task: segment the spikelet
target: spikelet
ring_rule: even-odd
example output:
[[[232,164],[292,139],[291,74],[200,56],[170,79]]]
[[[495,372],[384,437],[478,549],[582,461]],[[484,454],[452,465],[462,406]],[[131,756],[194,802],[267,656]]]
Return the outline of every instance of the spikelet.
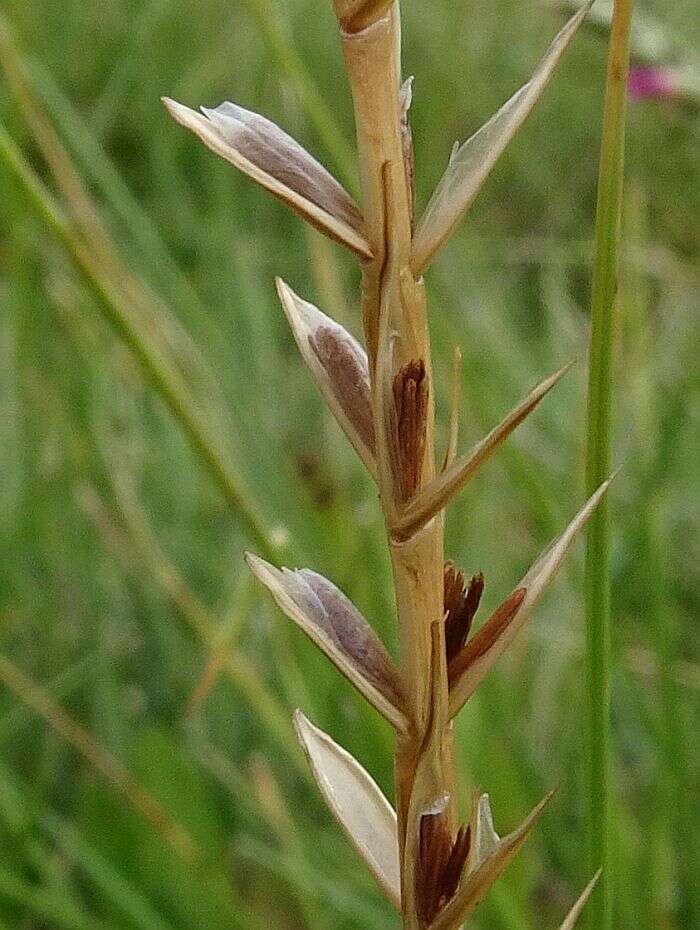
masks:
[[[366,259],[372,255],[364,236],[364,225],[361,213],[345,190],[303,147],[268,119],[227,101],[212,109],[204,108],[197,112],[169,98],[163,98],[164,105],[175,120],[191,131],[209,148],[246,174],[322,232]]]

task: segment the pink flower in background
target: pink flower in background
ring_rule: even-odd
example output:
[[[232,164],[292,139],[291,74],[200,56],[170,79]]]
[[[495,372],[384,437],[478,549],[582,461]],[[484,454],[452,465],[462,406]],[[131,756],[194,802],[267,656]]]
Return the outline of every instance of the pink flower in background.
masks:
[[[628,88],[629,96],[635,100],[657,99],[664,98],[668,99],[676,96],[678,90],[674,72],[664,68],[651,66],[631,68],[629,75]]]

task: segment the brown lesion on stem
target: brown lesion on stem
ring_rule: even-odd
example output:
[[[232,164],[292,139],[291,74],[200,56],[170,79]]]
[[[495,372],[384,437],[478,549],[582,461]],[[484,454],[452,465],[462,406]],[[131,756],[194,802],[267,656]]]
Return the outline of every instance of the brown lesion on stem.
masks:
[[[391,442],[390,446],[395,485],[395,490],[400,496],[400,503],[411,499],[421,484],[425,454],[429,391],[425,365],[421,358],[404,364],[395,375],[392,386],[393,406],[391,421]]]
[[[395,0],[334,0],[335,9],[342,28],[349,33],[359,32],[365,29],[384,16]]]
[[[459,884],[471,846],[471,829],[469,825],[460,827],[453,842],[450,831],[448,819],[444,811],[422,815],[419,828],[419,859],[416,874],[416,899],[418,907],[418,915],[422,925],[428,927],[440,911],[453,897]]]

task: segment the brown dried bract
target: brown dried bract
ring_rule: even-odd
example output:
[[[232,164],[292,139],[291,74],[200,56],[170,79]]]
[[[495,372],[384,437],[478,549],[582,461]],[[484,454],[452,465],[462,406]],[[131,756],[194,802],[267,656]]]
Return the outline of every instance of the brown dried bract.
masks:
[[[471,627],[482,596],[484,585],[484,577],[480,572],[472,577],[467,588],[465,588],[463,572],[457,571],[452,561],[446,561],[444,568],[445,646],[448,665],[453,660],[466,644]]]
[[[448,673],[450,686],[476,661],[488,652],[516,615],[526,595],[527,588],[519,588],[512,592],[509,596],[496,610],[475,636],[464,647],[449,665]]]
[[[422,359],[410,361],[399,369],[393,381],[392,454],[394,470],[402,500],[407,501],[413,496],[420,485],[424,460],[428,403],[428,388],[425,365]]]
[[[429,926],[435,917],[456,892],[470,848],[471,830],[469,826],[460,828],[453,844],[447,824],[447,816],[443,813],[423,815],[420,822],[419,864],[416,873],[416,894],[420,920],[424,926]]]

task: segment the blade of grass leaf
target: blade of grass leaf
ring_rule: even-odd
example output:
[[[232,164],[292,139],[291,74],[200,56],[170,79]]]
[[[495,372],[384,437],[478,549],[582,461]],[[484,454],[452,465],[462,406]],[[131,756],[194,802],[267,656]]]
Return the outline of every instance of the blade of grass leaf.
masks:
[[[587,429],[586,484],[590,494],[611,471],[612,409],[615,305],[617,291],[618,257],[623,181],[626,104],[630,33],[633,0],[615,0],[609,52],[600,160],[591,305],[591,333]],[[591,519],[587,535],[585,574],[589,752],[589,865],[592,872],[602,869],[601,879],[592,894],[588,914],[589,926],[594,930],[611,930],[613,849],[610,773],[611,765],[610,704],[611,627],[610,558],[610,506],[606,499]]]
[[[53,843],[46,845],[40,836],[34,834],[32,828],[36,827],[42,832],[48,832],[70,859],[82,866],[86,874],[127,914],[133,917],[136,924],[151,930],[172,930],[170,924],[164,921],[147,900],[143,899],[139,890],[129,884],[81,835],[76,827],[53,812],[37,805],[27,784],[15,780],[14,774],[0,766],[0,796],[4,803],[0,807],[0,817],[13,833],[21,831],[27,838],[24,852],[33,870],[49,882],[55,879],[56,866],[60,861]],[[65,869],[65,863],[61,863],[59,871],[60,880],[45,891],[56,896],[56,904],[70,915],[70,909],[75,907],[74,923],[69,922],[69,926],[79,927],[78,906],[72,902],[72,875],[68,879]],[[61,906],[58,895],[61,890],[66,898]]]
[[[141,254],[158,284],[183,309],[195,309],[204,313],[199,296],[174,259],[155,224],[126,184],[102,145],[71,101],[57,84],[52,75],[41,62],[24,55],[22,62],[26,80],[51,115],[57,128],[70,147],[71,153],[81,167],[84,177],[89,179],[127,229],[136,251]]]
[[[120,282],[142,330],[148,334],[193,392],[205,409],[207,416],[224,436],[226,419],[221,413],[223,406],[218,387],[200,351],[173,313],[162,303],[143,278],[130,273],[122,261],[120,253],[77,168],[79,161],[90,178],[100,182],[116,214],[123,219],[134,236],[134,244],[150,273],[165,268],[164,282],[169,292],[174,289],[184,313],[194,306],[201,310],[197,296],[176,265],[152,224],[145,216],[85,125],[77,129],[75,112],[65,131],[72,143],[71,154],[54,126],[54,119],[72,108],[68,100],[54,89],[50,116],[37,85],[51,84],[50,78],[38,81],[18,47],[11,28],[0,13],[0,61],[10,89],[67,205],[74,221],[116,281]],[[95,164],[100,164],[102,171],[95,173]]]
[[[126,309],[122,293],[44,187],[4,128],[0,124],[0,160],[15,178],[37,214],[55,235],[84,276],[109,321],[135,355],[148,381],[161,397],[183,430],[231,506],[238,515],[253,539],[271,559],[279,558],[279,549],[263,519],[243,489],[240,480],[223,456],[217,441],[200,415],[195,402],[186,387],[141,330]]]
[[[32,914],[50,921],[49,925],[61,930],[110,930],[109,925],[86,913],[70,898],[56,891],[37,885],[30,884],[7,869],[0,868],[0,897],[18,904],[23,904]]]
[[[372,900],[359,893],[357,883],[350,884],[350,876],[343,874],[342,880],[329,880],[315,862],[309,867],[298,860],[281,860],[272,846],[251,836],[243,836],[237,845],[236,852],[240,859],[255,864],[271,874],[277,874],[292,882],[314,903],[319,902],[316,913],[321,913],[328,909],[338,917],[336,925],[347,922],[352,926],[370,927],[374,930],[393,930],[396,924],[395,920],[386,920],[387,908],[374,906]]]
[[[198,350],[178,321],[148,288],[144,281],[131,274],[124,265],[114,241],[77,169],[77,155],[71,155],[56,130],[54,123],[35,88],[9,26],[0,14],[0,60],[9,88],[20,107],[28,128],[49,168],[58,189],[70,211],[72,221],[89,243],[92,253],[103,262],[105,271],[119,282],[129,303],[133,305],[134,319],[142,320],[142,331],[148,330],[155,346],[163,352],[164,360],[170,358],[189,386],[201,381],[199,396],[216,396],[216,386],[209,374]],[[159,251],[151,263],[157,266],[164,257]],[[64,99],[56,106],[59,112],[67,105]],[[207,406],[207,414],[215,420],[210,402]],[[83,151],[83,161],[92,161]]]
[[[118,251],[53,124],[27,79],[24,62],[13,38],[13,32],[7,21],[0,14],[0,61],[13,94],[19,103],[26,121],[71,211],[77,234],[83,235],[87,254],[95,268],[100,267],[105,281],[111,282],[114,299],[121,295],[122,330],[129,329],[140,336],[143,343],[164,374],[170,373],[170,383],[180,387],[184,406],[189,405],[202,430],[210,439],[210,444],[225,466],[230,467],[222,438],[226,435],[225,418],[219,415],[211,400],[219,392],[198,350],[172,314],[122,262]]]
[[[111,901],[136,926],[146,930],[172,930],[172,925],[160,915],[138,889],[125,879],[101,853],[84,839],[74,825],[51,812],[41,814],[41,822],[45,829],[68,858],[77,864],[105,898]]]
[[[227,658],[231,651],[238,648],[240,633],[250,607],[254,599],[252,580],[242,572],[238,578],[229,604],[215,636],[216,645],[211,646],[201,676],[189,696],[183,711],[183,718],[186,718],[203,706],[221,674],[225,669]]]
[[[100,263],[106,276],[123,295],[122,312],[144,339],[148,339],[154,355],[159,354],[162,367],[171,369],[172,379],[187,388],[198,410],[199,421],[208,428],[209,435],[218,438],[222,453],[225,447],[220,437],[226,437],[228,425],[218,387],[199,350],[176,318],[146,285],[145,281],[133,275],[121,259],[120,252],[79,174],[75,163],[59,136],[51,119],[27,76],[25,64],[9,24],[0,13],[0,61],[10,89],[40,150],[50,169],[58,189],[64,198],[79,233],[83,236],[96,263]]]
[[[164,14],[171,12],[174,0],[147,0],[136,12],[125,37],[124,46],[104,85],[97,96],[92,107],[91,123],[99,136],[104,139],[113,127],[120,114],[120,109],[128,95],[130,85],[138,82],[142,57],[148,53],[149,43],[153,42],[157,30],[162,24],[165,18]]]
[[[163,838],[174,852],[188,862],[196,862],[201,856],[201,852],[188,834],[133,777],[123,763],[102,746],[97,743],[90,732],[52,700],[48,693],[5,657],[0,654],[0,681],[19,698],[31,707],[97,771],[104,777],[107,782],[126,798]]]
[[[695,853],[688,854],[688,841],[693,834],[686,827],[693,822],[694,789],[691,774],[693,750],[687,739],[683,719],[683,687],[697,687],[699,682],[686,674],[678,655],[680,639],[677,621],[668,606],[672,596],[668,544],[668,466],[672,458],[663,437],[663,424],[675,418],[669,416],[669,400],[658,390],[659,375],[655,365],[654,303],[648,269],[630,260],[630,252],[641,252],[651,240],[648,196],[638,177],[625,191],[623,272],[621,291],[621,314],[623,318],[623,348],[626,370],[638,373],[631,382],[636,431],[646,450],[643,465],[647,478],[647,496],[639,518],[638,534],[641,563],[645,565],[643,597],[646,607],[649,652],[638,646],[627,655],[631,668],[639,674],[641,669],[655,681],[656,692],[650,706],[650,726],[657,744],[656,804],[650,805],[651,829],[658,838],[650,851],[666,844],[674,851],[682,884],[688,889],[687,908],[679,913],[679,922],[691,924],[700,918],[700,889],[692,873],[700,852],[695,830]],[[650,888],[650,920],[658,924],[664,911],[665,884],[663,874],[651,864],[654,881]],[[649,435],[661,437],[655,444],[645,442]]]
[[[231,795],[237,807],[244,804],[254,817],[263,819],[279,842],[279,849],[276,854],[284,870],[292,863],[306,872],[312,870],[303,841],[303,833],[294,819],[271,769],[263,756],[254,756],[244,772],[230,759],[196,730],[190,720],[188,730],[194,751],[201,763]],[[296,882],[290,882],[289,887],[296,897],[299,910],[304,916],[305,926],[312,928],[318,924],[318,910],[313,899]]]
[[[88,653],[77,662],[53,677],[50,683],[45,686],[55,699],[65,699],[81,686],[89,685],[90,680],[102,672],[107,661],[107,656],[101,651],[93,651]],[[0,718],[0,746],[17,737],[33,718],[32,710],[21,704],[16,704]]]

